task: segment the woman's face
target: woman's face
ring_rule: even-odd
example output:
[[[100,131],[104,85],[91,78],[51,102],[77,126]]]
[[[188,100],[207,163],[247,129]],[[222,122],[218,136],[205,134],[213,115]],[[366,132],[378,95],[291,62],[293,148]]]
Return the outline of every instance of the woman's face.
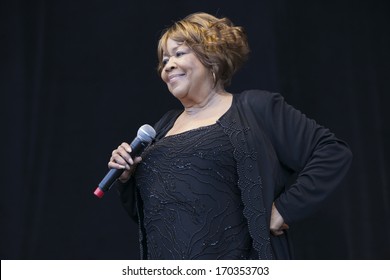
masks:
[[[202,91],[205,92],[209,92],[213,87],[213,79],[210,70],[205,67],[196,56],[194,52],[185,44],[169,39],[167,41],[166,49],[164,50],[163,59],[164,68],[162,69],[161,76],[162,80],[166,83],[170,92],[178,99],[187,98],[195,96]]]

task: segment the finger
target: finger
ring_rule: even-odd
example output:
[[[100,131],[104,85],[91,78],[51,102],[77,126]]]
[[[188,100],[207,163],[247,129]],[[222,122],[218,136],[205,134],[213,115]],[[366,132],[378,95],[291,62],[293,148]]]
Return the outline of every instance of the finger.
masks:
[[[275,236],[279,236],[284,234],[285,233],[281,230],[271,230],[271,233]]]
[[[112,161],[111,160],[108,164],[109,169],[126,169],[126,166]]]
[[[284,222],[280,229],[285,230],[289,229],[289,226],[285,223]]]
[[[118,163],[124,165],[126,164],[126,161],[118,151],[118,149],[117,149],[113,151],[109,161],[111,162]]]
[[[116,154],[118,154],[123,158],[126,160],[129,165],[133,165],[134,163],[134,162],[128,151],[127,151],[125,147],[121,146],[119,146],[117,150]]]
[[[134,164],[137,164],[141,162],[142,160],[142,158],[140,157],[136,157],[134,160]]]
[[[132,151],[132,148],[131,147],[128,143],[124,142],[118,147],[121,147],[126,151],[129,153],[133,152]]]
[[[117,154],[111,157],[113,158],[109,161],[115,163],[122,165],[126,167],[126,165],[130,165],[129,164],[121,155]]]
[[[129,164],[130,165],[134,164],[133,160],[129,154],[125,151],[123,147],[118,147],[118,149],[114,150],[112,154],[111,161],[113,161],[123,165]]]

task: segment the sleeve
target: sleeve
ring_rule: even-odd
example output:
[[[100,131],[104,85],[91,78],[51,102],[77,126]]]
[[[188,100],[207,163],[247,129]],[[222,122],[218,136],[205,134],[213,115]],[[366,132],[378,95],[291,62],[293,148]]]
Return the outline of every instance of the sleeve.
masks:
[[[136,193],[135,181],[133,177],[131,177],[128,182],[124,183],[121,183],[118,179],[114,182],[112,187],[115,187],[118,191],[122,206],[123,206],[125,210],[128,214],[134,221],[138,222],[137,214],[136,201],[137,191]]]
[[[345,175],[351,163],[352,154],[347,144],[343,141],[339,139],[328,129],[318,124],[313,120],[307,117],[298,110],[285,102],[283,97],[279,94],[273,93],[265,93],[262,111],[264,123],[272,144],[279,160],[282,164],[287,166],[297,173],[297,178],[295,182],[284,190],[275,201],[275,205],[287,224],[290,224],[305,218],[320,208],[326,199],[339,184]]]

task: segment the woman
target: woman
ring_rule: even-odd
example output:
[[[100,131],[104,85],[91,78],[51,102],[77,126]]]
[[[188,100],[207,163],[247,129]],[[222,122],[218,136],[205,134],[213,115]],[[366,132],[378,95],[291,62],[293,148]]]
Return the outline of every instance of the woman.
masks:
[[[337,138],[327,129],[319,125],[286,103],[279,94],[256,90],[233,94],[225,90],[235,72],[245,61],[249,52],[248,42],[244,30],[225,18],[220,19],[205,13],[195,13],[174,24],[163,33],[158,45],[158,71],[169,90],[183,104],[183,109],[169,111],[155,124],[156,138],[140,157],[133,159],[129,155],[131,149],[128,143],[122,143],[112,154],[108,168],[125,169],[116,184],[127,212],[139,223],[141,255],[145,259],[287,259],[292,258],[287,238],[289,226],[311,214],[320,207],[345,174],[351,161],[351,153],[346,144]],[[292,181],[292,174],[296,179]]]

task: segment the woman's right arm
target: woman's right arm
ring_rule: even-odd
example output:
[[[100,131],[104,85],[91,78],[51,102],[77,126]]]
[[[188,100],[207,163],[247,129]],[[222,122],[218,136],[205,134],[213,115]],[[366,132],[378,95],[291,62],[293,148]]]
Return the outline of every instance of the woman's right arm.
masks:
[[[113,187],[114,187],[118,190],[122,204],[129,216],[137,222],[138,221],[136,207],[135,203],[136,199],[136,190],[134,185],[134,181],[131,178],[136,166],[142,159],[141,157],[137,157],[133,159],[130,155],[132,150],[129,144],[124,142],[120,145],[113,151],[108,164],[109,169],[123,169],[124,171],[118,179],[113,183]]]

